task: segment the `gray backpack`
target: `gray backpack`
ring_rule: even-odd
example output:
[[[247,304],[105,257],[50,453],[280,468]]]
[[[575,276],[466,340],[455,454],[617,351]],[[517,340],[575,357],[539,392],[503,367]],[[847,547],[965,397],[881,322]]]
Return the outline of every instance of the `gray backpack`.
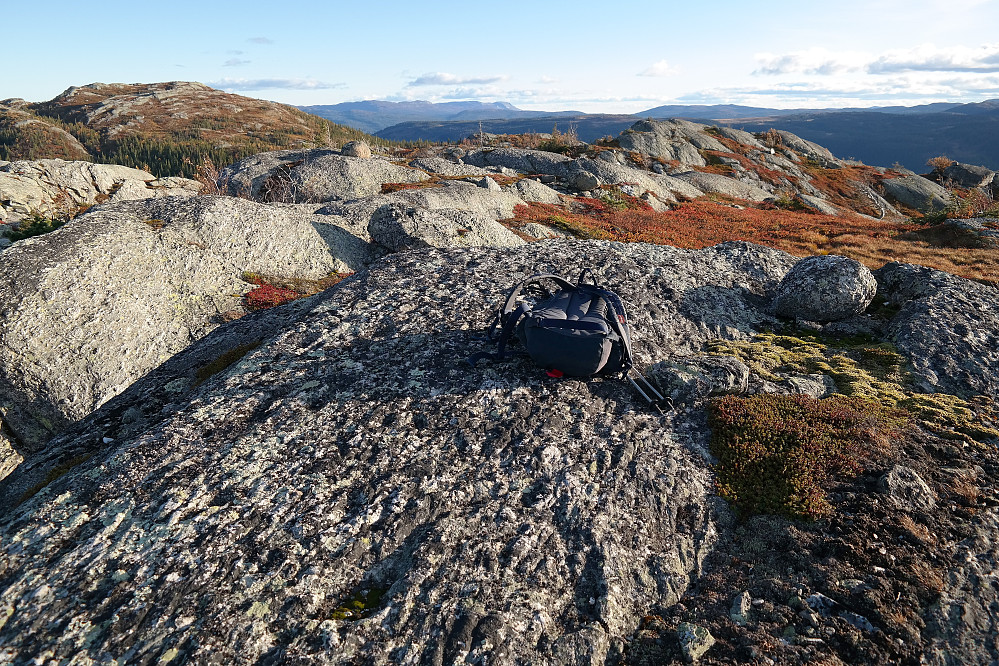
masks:
[[[508,347],[515,337],[530,357],[553,377],[586,377],[618,374],[629,381],[645,400],[661,411],[668,401],[634,368],[630,327],[623,302],[615,293],[597,284],[590,271],[586,269],[581,274],[577,285],[553,274],[537,274],[521,282],[511,289],[488,330],[487,339],[497,343],[497,352],[479,352],[468,359],[473,366],[481,359],[501,360],[510,354]],[[557,288],[551,292],[546,283],[553,283]],[[525,297],[534,300],[533,306],[527,301]],[[589,273],[590,283],[584,281]]]

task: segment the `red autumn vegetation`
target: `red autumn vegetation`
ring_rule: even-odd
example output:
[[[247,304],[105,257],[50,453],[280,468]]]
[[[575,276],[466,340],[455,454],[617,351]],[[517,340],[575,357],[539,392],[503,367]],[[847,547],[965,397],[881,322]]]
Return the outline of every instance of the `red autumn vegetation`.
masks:
[[[323,278],[316,280],[297,278],[285,278],[248,272],[243,275],[243,280],[257,286],[242,297],[246,309],[252,311],[276,307],[304,297],[311,296],[335,285],[351,274],[343,274],[333,273]]]
[[[515,217],[506,224],[516,229],[529,222],[538,222],[566,231],[578,237],[633,242],[646,242],[685,248],[703,248],[727,241],[749,241],[781,249],[795,255],[838,254],[849,256],[874,269],[892,260],[920,264],[966,277],[999,283],[999,258],[995,249],[975,246],[955,228],[941,235],[920,236],[917,232],[932,227],[907,221],[880,220],[859,216],[834,216],[805,211],[784,210],[772,205],[733,200],[717,196],[679,204],[665,213],[652,211],[643,202],[619,211],[596,199],[584,199],[572,210],[557,205],[534,203],[515,208]]]

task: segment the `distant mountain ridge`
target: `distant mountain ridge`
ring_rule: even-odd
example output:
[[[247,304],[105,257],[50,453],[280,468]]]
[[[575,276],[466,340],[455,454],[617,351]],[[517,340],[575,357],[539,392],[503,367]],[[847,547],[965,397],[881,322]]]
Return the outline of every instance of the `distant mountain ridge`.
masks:
[[[288,105],[227,93],[196,82],[176,81],[150,84],[96,83],[70,88],[50,101],[32,104],[21,99],[0,100],[0,160],[59,158],[119,164],[148,170],[158,176],[193,176],[197,165],[208,159],[220,167],[252,154],[269,150],[314,147],[326,142],[337,144],[356,139],[379,143],[376,138],[353,128],[336,125]]]
[[[924,170],[928,158],[944,155],[959,161],[999,169],[999,103],[999,99],[973,103],[936,103],[912,107],[892,106],[866,109],[775,109],[734,105],[664,105],[633,114],[590,114],[484,119],[476,122],[442,119],[405,122],[378,130],[376,136],[393,140],[458,141],[479,131],[500,134],[551,132],[554,117],[563,131],[572,125],[581,140],[591,142],[606,135],[616,135],[641,118],[681,118],[758,132],[772,128],[786,130],[827,147],[837,156],[857,159],[866,163],[888,165],[896,162],[916,171]]]
[[[329,120],[371,133],[405,122],[444,121],[456,121],[496,119],[528,118],[584,115],[579,111],[567,111],[551,112],[522,110],[506,102],[491,102],[466,101],[434,103],[426,101],[405,101],[397,102],[377,100],[366,100],[328,105],[298,106],[301,110]]]

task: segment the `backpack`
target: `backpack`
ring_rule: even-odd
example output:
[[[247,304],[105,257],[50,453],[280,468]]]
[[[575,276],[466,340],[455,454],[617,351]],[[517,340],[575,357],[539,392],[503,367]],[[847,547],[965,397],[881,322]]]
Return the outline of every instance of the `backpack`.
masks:
[[[476,353],[467,360],[474,366],[481,359],[501,360],[509,355],[508,345],[516,338],[530,357],[553,377],[585,377],[619,374],[621,379],[627,379],[643,398],[663,414],[662,405],[672,406],[634,367],[631,330],[624,305],[616,293],[597,284],[591,270],[584,268],[576,285],[554,274],[536,274],[519,283],[511,289],[488,330],[486,339],[497,342],[497,351]],[[534,297],[534,305],[521,301],[521,297]],[[545,283],[555,283],[555,292],[548,289]],[[584,282],[588,274],[591,283]]]

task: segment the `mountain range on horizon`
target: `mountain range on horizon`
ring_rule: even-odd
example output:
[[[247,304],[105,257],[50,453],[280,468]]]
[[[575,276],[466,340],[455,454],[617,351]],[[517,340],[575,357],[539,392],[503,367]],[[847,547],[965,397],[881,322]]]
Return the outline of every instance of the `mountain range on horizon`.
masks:
[[[837,156],[883,166],[899,164],[918,172],[925,171],[927,159],[943,155],[961,162],[999,169],[999,99],[965,104],[941,102],[911,107],[891,106],[868,109],[780,109],[734,105],[663,105],[634,114],[588,114],[574,110],[540,112],[521,109],[507,102],[456,101],[450,102],[365,100],[334,105],[298,107],[227,93],[198,83],[172,82],[145,84],[90,84],[71,88],[51,100],[34,104],[17,98],[0,101],[0,160],[58,157],[118,163],[148,169],[159,175],[193,175],[195,166],[207,159],[220,166],[257,152],[362,139],[371,143],[390,141],[456,142],[482,131],[498,134],[544,133],[573,130],[583,142],[616,135],[642,118],[682,118],[759,133],[772,128],[788,131],[828,148]]]
[[[923,170],[928,159],[943,155],[962,162],[999,168],[999,98],[972,103],[937,102],[923,105],[858,108],[806,108],[784,109],[727,104],[717,105],[662,105],[631,114],[589,114],[573,111],[527,111],[505,102],[394,102],[373,100],[299,108],[337,123],[370,132],[383,139],[399,141],[459,141],[480,131],[499,134],[542,133],[572,128],[583,141],[591,142],[601,137],[617,134],[641,118],[681,118],[759,132],[772,128],[790,131],[829,148],[834,154],[872,164],[888,165],[897,163],[916,171]]]

